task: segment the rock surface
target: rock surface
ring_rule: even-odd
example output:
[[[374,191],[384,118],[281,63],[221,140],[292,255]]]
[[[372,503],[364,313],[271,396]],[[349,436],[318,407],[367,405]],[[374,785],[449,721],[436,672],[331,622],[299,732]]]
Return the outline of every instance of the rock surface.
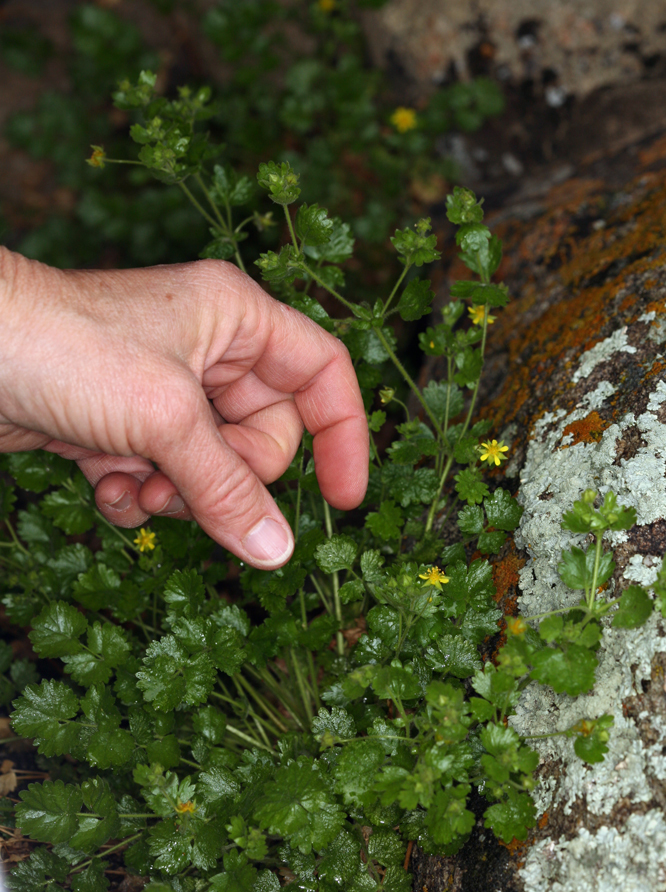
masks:
[[[560,529],[562,515],[587,487],[616,493],[620,503],[635,507],[639,521],[632,531],[611,534],[617,564],[608,595],[636,582],[650,588],[666,549],[666,245],[664,236],[666,139],[660,138],[633,154],[633,176],[622,188],[584,175],[553,187],[540,201],[508,209],[487,221],[504,240],[506,254],[497,278],[505,280],[514,298],[491,330],[486,378],[486,414],[497,422],[493,433],[510,445],[511,460],[495,477],[513,490],[525,511],[513,545],[494,566],[504,610],[536,614],[578,601],[555,572],[562,550],[585,539]],[[662,619],[656,615],[638,630],[604,629],[594,691],[576,699],[533,685],[527,688],[511,722],[524,735],[557,733],[582,718],[611,713],[616,717],[608,754],[602,763],[588,767],[575,756],[570,739],[555,736],[535,743],[541,757],[536,795],[540,822],[525,846],[501,847],[488,839],[479,823],[471,841],[455,859],[416,859],[416,890],[493,890],[531,892],[604,892],[612,888],[642,892],[666,891],[666,638]],[[463,269],[454,264],[450,278],[464,277]],[[440,374],[434,365],[423,376]]]
[[[390,55],[397,57],[409,76],[422,86],[443,81],[453,75],[466,80],[478,66],[477,55],[503,79],[522,80],[529,78],[542,83],[553,106],[561,105],[568,93],[583,97],[599,87],[641,79],[647,67],[656,65],[666,50],[666,4],[661,0],[477,0],[448,3],[441,0],[393,0],[372,16],[374,25],[370,29],[376,61],[385,62]]]

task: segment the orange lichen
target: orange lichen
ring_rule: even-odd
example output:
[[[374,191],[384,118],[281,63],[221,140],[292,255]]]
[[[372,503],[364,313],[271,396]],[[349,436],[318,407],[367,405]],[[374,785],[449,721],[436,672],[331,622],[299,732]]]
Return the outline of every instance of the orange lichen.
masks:
[[[519,572],[525,565],[526,561],[514,552],[501,560],[494,563],[492,569],[493,579],[496,589],[495,601],[499,602],[503,600],[510,589],[515,588],[519,582]]]
[[[507,849],[512,859],[517,857],[521,859],[517,861],[516,866],[519,868],[524,866],[524,858],[527,846],[525,842],[514,838],[508,843],[506,843],[500,839],[498,841],[500,845]]]
[[[540,829],[544,829],[548,822],[548,813],[547,811],[538,819],[537,824],[539,828]]]
[[[570,434],[573,436],[572,442],[566,445],[574,445],[581,442],[588,443],[600,442],[603,434],[603,431],[609,427],[610,423],[600,417],[597,411],[593,411],[586,417],[577,421],[572,422],[565,427],[563,431],[563,439]]]
[[[646,373],[644,377],[646,379],[662,373],[666,368],[666,361],[660,360],[655,360],[650,369]]]

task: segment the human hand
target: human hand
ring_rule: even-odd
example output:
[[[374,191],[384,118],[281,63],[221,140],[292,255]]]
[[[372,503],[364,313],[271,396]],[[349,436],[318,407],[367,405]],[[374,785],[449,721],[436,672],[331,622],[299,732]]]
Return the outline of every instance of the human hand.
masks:
[[[196,520],[209,535],[252,566],[268,569],[284,565],[293,551],[293,534],[265,486],[285,472],[299,446],[304,425],[313,434],[315,467],[322,494],[333,507],[347,510],[358,506],[366,490],[368,469],[368,433],[363,403],[349,355],[342,344],[303,315],[268,296],[260,286],[230,263],[207,261],[137,270],[61,271],[30,261],[0,247],[0,304],[4,333],[0,351],[0,452],[41,448],[75,460],[95,490],[97,505],[107,519],[118,526],[136,527],[155,514]]]

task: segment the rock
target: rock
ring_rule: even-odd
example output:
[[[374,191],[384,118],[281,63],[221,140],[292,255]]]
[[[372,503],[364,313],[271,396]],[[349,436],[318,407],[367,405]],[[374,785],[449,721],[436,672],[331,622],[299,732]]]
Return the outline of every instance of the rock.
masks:
[[[542,85],[550,93],[552,105],[562,104],[567,95],[585,96],[600,87],[639,80],[647,70],[655,66],[666,49],[666,4],[661,0],[528,0],[460,0],[456,3],[445,3],[440,0],[392,0],[379,10],[367,14],[366,21],[375,60],[380,65],[393,58],[420,87],[444,81],[452,74],[464,80],[481,68],[506,80],[521,81],[528,79]]]
[[[510,445],[510,463],[493,474],[514,492],[525,509],[512,554],[518,609],[527,616],[575,603],[580,597],[565,587],[555,570],[562,550],[584,539],[560,528],[562,515],[585,488],[615,492],[621,504],[635,507],[639,521],[632,531],[609,534],[617,564],[608,592],[611,598],[635,581],[650,588],[666,549],[666,245],[664,238],[666,139],[662,137],[633,154],[633,175],[621,188],[604,179],[581,176],[552,187],[545,197],[518,208],[508,208],[486,221],[504,241],[505,257],[497,278],[505,281],[514,298],[490,331],[484,414],[496,420],[493,435]],[[555,736],[533,742],[541,757],[536,798],[540,820],[525,846],[502,847],[490,842],[479,824],[471,842],[453,859],[416,858],[416,889],[493,890],[531,892],[605,892],[610,889],[656,892],[666,889],[666,642],[662,618],[656,612],[644,627],[634,630],[612,629],[607,621],[598,655],[597,683],[590,694],[574,699],[533,683],[526,689],[511,723],[523,735],[556,734],[583,717],[595,718],[605,712],[616,716],[605,761],[587,766],[574,754],[571,739]],[[451,278],[463,277],[461,268],[454,265]],[[434,365],[423,376],[440,374]]]

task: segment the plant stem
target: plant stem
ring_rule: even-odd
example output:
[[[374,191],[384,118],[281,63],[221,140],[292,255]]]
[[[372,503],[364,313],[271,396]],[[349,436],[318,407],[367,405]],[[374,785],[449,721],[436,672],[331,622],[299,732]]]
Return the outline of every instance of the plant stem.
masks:
[[[195,178],[204,193],[218,221],[221,228],[233,243],[235,256],[237,264],[242,271],[246,272],[242,257],[239,251],[237,242],[234,236],[234,232],[232,228],[231,209],[227,201],[226,208],[228,215],[228,220],[225,222],[216,203],[213,200],[200,174],[196,173]]]
[[[187,197],[193,205],[210,225],[212,226],[214,230],[224,233],[217,221],[212,217],[208,213],[199,202],[182,180],[178,184]]]
[[[300,251],[297,238],[289,210],[287,205],[283,205],[283,208],[287,222],[291,238],[296,251],[300,253]]]
[[[384,306],[384,315],[388,310],[390,305],[398,289],[406,275],[411,265],[406,265],[396,282]]]
[[[469,426],[473,413],[480,385],[481,375],[481,373],[475,384],[468,412],[460,434],[459,441],[464,436]],[[482,359],[483,359],[485,353],[485,349],[488,323],[487,319],[488,315],[488,310],[486,306],[484,309],[484,320],[483,325],[481,347],[480,347]]]
[[[587,600],[588,606],[591,609],[594,603],[596,597],[597,585],[602,549],[603,532],[596,534],[595,557],[591,589]]]
[[[302,674],[300,663],[296,654],[292,647],[290,651],[292,665],[299,689],[307,718],[310,723],[312,722],[313,714],[310,694],[307,688],[305,680]]]
[[[430,420],[438,437],[442,438],[442,430],[436,418],[426,403],[419,388],[412,379],[394,352],[391,347],[383,332],[379,327],[374,329],[383,347],[421,404]]]
[[[10,534],[14,544],[17,548],[27,556],[29,556],[30,553],[20,541],[9,519],[5,519],[5,524]]]
[[[229,724],[228,723],[225,729],[255,747],[265,750],[272,753],[274,752],[273,748],[265,745]]]
[[[437,493],[430,506],[425,529],[429,533],[433,526],[435,513],[441,494],[454,460],[453,454],[448,458],[442,473],[438,484]]]
[[[354,313],[355,306],[338,292],[325,283],[308,265],[304,263],[303,268],[316,282],[339,301],[348,309]]]
[[[287,733],[288,729],[280,719],[275,709],[267,702],[265,698],[256,691],[245,679],[239,672],[233,679],[236,684],[241,687],[254,699],[259,706],[282,733]]]
[[[341,604],[339,596],[339,577],[337,570],[332,573],[335,617],[341,627],[342,621],[342,613]],[[325,522],[327,535],[330,540],[333,534],[332,523],[329,506],[325,499],[323,499]],[[337,651],[340,656],[344,656],[344,639],[341,628],[338,628],[336,635]]]

